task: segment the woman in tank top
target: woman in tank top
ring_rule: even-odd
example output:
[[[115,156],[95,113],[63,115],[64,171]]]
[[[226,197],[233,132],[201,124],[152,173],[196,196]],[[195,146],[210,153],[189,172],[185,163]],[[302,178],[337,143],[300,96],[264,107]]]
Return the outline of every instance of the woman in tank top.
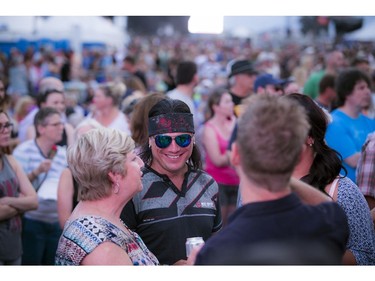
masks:
[[[21,217],[24,212],[30,210],[37,209],[38,205],[37,195],[25,173],[13,156],[7,154],[7,148],[9,143],[11,131],[13,126],[7,114],[0,108],[0,197],[0,265],[21,265],[22,246],[21,233]]]
[[[203,137],[202,142],[205,152],[205,171],[211,175],[219,185],[219,192],[222,216],[223,220],[223,225],[225,225],[229,216],[235,209],[238,192],[239,178],[236,172],[230,163],[229,158],[228,147],[231,135],[236,123],[236,119],[234,113],[234,104],[231,96],[226,88],[216,88],[211,93],[207,102],[208,116],[203,128]]]

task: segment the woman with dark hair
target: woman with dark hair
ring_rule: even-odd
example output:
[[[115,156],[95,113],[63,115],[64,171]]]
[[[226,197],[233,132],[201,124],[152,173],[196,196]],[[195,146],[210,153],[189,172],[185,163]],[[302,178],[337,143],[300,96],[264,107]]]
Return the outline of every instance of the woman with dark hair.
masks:
[[[226,88],[220,87],[214,89],[210,94],[207,103],[208,114],[207,115],[207,120],[204,124],[203,129],[203,138],[202,142],[205,153],[205,171],[211,175],[215,179],[219,186],[220,198],[220,202],[224,227],[227,223],[228,218],[236,208],[236,202],[238,194],[239,177],[230,162],[228,148],[229,142],[236,123],[236,118],[234,114],[234,104],[231,96]]]
[[[9,144],[8,142],[9,153],[19,144],[18,133],[18,120],[13,119],[13,115],[11,112],[13,105],[12,97],[6,92],[6,86],[3,80],[1,78],[0,80],[0,110],[4,112],[8,117],[12,123],[10,139],[8,140]],[[24,97],[16,99],[19,100]]]
[[[156,93],[151,93],[137,100],[131,115],[130,123],[130,127],[131,135],[135,143],[137,152],[143,145],[148,144],[148,114],[150,109],[158,102],[163,99],[168,98],[164,93],[154,92]]]
[[[375,237],[374,226],[370,215],[370,211],[365,199],[354,182],[344,175],[340,175],[340,170],[343,168],[340,154],[328,146],[325,141],[325,135],[328,124],[328,120],[327,116],[324,112],[310,97],[300,94],[291,94],[284,97],[296,101],[304,107],[311,127],[303,148],[300,161],[295,168],[292,176],[306,182],[332,197],[344,210],[348,219],[350,233],[347,245],[347,249],[343,259],[343,264],[350,264],[371,265],[375,264]]]
[[[150,110],[148,116],[148,141],[143,147],[140,155],[145,164],[142,178],[143,190],[135,196],[131,202],[122,211],[121,217],[130,228],[138,233],[147,246],[156,256],[161,264],[187,264],[185,244],[187,238],[201,236],[205,241],[222,226],[220,207],[218,199],[218,186],[214,179],[201,169],[201,162],[200,153],[195,143],[193,116],[185,103],[179,100],[163,99],[154,105]]]

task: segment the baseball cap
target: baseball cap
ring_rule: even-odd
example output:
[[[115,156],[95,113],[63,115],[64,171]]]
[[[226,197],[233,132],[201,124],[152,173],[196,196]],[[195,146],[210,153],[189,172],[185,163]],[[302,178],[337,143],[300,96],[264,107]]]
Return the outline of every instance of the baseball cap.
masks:
[[[283,85],[285,82],[285,80],[278,79],[273,76],[274,75],[267,73],[265,73],[258,76],[257,77],[254,83],[254,91],[256,92],[259,87],[264,87],[268,85]]]
[[[229,62],[227,68],[229,73],[228,78],[238,74],[247,73],[255,75],[259,74],[258,73],[254,66],[254,65],[251,61],[247,60],[236,60]]]

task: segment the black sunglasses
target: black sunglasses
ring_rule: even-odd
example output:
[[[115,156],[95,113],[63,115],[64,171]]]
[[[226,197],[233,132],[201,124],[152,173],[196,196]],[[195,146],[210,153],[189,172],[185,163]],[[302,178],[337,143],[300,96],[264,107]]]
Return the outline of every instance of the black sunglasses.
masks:
[[[13,126],[13,124],[9,122],[2,124],[0,122],[0,132],[2,132],[6,129],[10,128],[10,130]]]
[[[155,141],[155,144],[160,148],[166,148],[171,144],[173,139],[174,139],[177,144],[178,145],[183,148],[184,148],[190,145],[192,138],[192,136],[188,134],[182,134],[175,137],[173,137],[166,135],[157,135],[154,137]]]

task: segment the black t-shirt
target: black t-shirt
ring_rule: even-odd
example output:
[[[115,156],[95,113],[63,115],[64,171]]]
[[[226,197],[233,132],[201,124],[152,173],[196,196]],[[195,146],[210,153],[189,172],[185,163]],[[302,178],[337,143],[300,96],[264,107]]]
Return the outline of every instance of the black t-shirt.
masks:
[[[240,105],[243,99],[243,98],[238,96],[231,92],[229,92],[232,97],[232,100],[235,106]]]
[[[146,165],[143,169],[143,174],[142,178],[143,190],[134,196],[133,200],[128,203],[124,208],[121,214],[121,218],[130,229],[138,233],[148,248],[158,259],[161,264],[171,265],[182,259],[186,259],[186,252],[185,243],[187,238],[200,236],[206,241],[215,232],[221,229],[222,225],[220,206],[218,198],[218,186],[211,176],[201,170],[194,170],[190,168],[186,174],[181,191],[177,189],[167,176],[158,173]]]
[[[199,252],[195,263],[199,265],[212,265],[229,264],[233,265],[256,264],[314,264],[318,265],[327,264],[341,264],[342,257],[345,251],[349,233],[349,229],[345,213],[337,203],[331,202],[313,206],[303,204],[297,195],[293,193],[280,199],[246,204],[236,210],[230,218],[228,225],[219,233],[212,237]]]

